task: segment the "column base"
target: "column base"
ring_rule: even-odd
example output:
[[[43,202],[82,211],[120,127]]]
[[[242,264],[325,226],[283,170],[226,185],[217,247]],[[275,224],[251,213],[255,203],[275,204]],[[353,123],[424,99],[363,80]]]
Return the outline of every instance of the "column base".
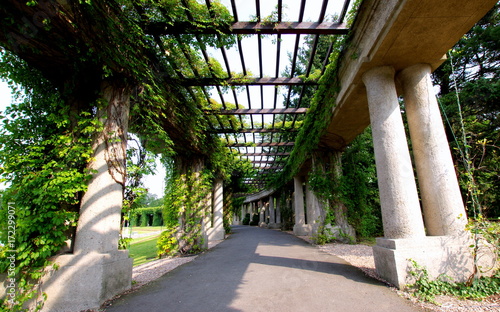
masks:
[[[132,269],[133,259],[128,257],[128,250],[117,250],[116,252],[103,254],[97,253],[92,253],[76,255],[72,254],[56,256],[55,261],[60,267],[56,270],[50,269],[42,279],[40,286],[41,293],[47,293],[47,299],[41,311],[62,312],[79,311],[91,309],[97,309],[107,300],[111,299],[116,295],[131,288],[132,280]]]
[[[281,228],[281,224],[279,223],[269,223],[268,226],[269,229],[279,229]]]
[[[415,282],[414,278],[408,273],[413,269],[409,260],[410,259],[414,260],[420,266],[426,268],[432,280],[438,277],[443,273],[454,281],[459,282],[465,281],[473,273],[473,259],[470,246],[472,241],[466,237],[438,236],[429,236],[418,239],[393,239],[377,238],[377,244],[373,248],[374,257],[377,273],[384,279],[390,283],[401,289]],[[482,259],[484,268],[491,266],[494,262],[494,257],[485,253]]]
[[[224,240],[225,236],[225,231],[223,227],[219,228],[209,228],[207,232],[207,236],[208,242],[222,240]]]
[[[311,225],[307,224],[295,224],[293,228],[293,231],[294,235],[299,236],[308,236],[312,234],[312,230]]]
[[[264,228],[268,228],[268,224],[264,222],[261,222],[259,225],[259,227]]]

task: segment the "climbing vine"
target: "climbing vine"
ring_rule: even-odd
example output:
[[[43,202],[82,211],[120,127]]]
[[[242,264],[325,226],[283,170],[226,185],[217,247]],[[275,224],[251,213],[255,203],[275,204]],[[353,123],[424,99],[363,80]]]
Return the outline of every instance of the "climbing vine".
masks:
[[[157,244],[159,256],[165,254],[171,256],[178,254],[186,254],[195,253],[201,251],[204,245],[203,228],[203,224],[207,222],[206,219],[210,212],[212,184],[213,175],[207,170],[200,168],[190,168],[182,172],[177,172],[171,183],[167,187],[165,198],[165,208],[164,213],[166,226],[170,227],[162,234]]]
[[[0,118],[3,123],[0,133],[0,173],[3,182],[8,182],[9,186],[4,193],[3,206],[0,210],[1,228],[7,229],[8,202],[12,206],[15,212],[15,241],[14,248],[9,248],[10,252],[5,251],[0,259],[0,271],[4,272],[10,263],[6,256],[15,256],[15,276],[18,287],[14,301],[3,301],[2,306],[15,310],[21,308],[22,303],[35,295],[33,283],[42,276],[42,269],[49,264],[48,257],[67,251],[72,247],[65,242],[72,237],[78,216],[79,201],[87,186],[90,176],[85,169],[92,156],[91,144],[93,135],[100,129],[100,125],[93,117],[92,112],[81,112],[75,116],[64,102],[60,93],[35,70],[9,53],[5,53],[0,64],[2,78],[22,85],[22,89],[18,89],[18,103],[8,108]],[[2,231],[0,241],[4,242],[11,241],[7,232]]]

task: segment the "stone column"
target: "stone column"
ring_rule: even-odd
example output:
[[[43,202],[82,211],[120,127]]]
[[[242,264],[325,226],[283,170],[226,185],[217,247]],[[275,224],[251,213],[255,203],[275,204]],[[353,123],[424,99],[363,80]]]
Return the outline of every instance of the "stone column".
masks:
[[[388,66],[372,68],[363,75],[363,81],[366,85],[374,146],[381,205],[385,238],[403,238],[424,237],[425,233],[419,203],[411,161],[394,81],[395,68]]]
[[[293,201],[295,216],[295,224],[293,230],[294,234],[298,236],[303,236],[311,234],[311,227],[306,224],[305,221],[304,200],[303,181],[302,177],[296,176],[294,179],[294,201]]]
[[[259,220],[259,225],[260,227],[264,227],[266,225],[265,220],[265,208],[264,204],[262,200],[259,200],[258,202]]]
[[[271,195],[270,197],[269,195],[269,217],[270,215],[268,227],[271,228],[276,228],[275,208],[274,198],[275,197]]]
[[[281,196],[279,195],[277,196],[276,197],[276,218],[275,220],[276,226],[278,229],[281,225]]]
[[[318,230],[319,226],[321,226],[323,222],[321,215],[321,210],[322,206],[318,198],[315,193],[311,189],[309,183],[306,183],[306,194],[307,220],[307,224],[311,226],[311,234],[316,234]]]
[[[42,279],[40,291],[48,295],[43,310],[52,311],[77,311],[91,309],[96,309],[106,300],[130,288],[132,279],[132,260],[128,255],[128,250],[118,250],[118,244],[125,177],[125,170],[130,91],[119,82],[102,82],[101,89],[101,97],[108,105],[98,110],[98,117],[104,126],[102,132],[95,136],[93,143],[94,157],[88,168],[92,177],[88,184],[88,188],[83,197],[80,204],[80,213],[77,227],[73,254],[65,254],[54,257],[54,261],[60,269],[47,273]]]
[[[417,64],[405,69],[398,75],[403,87],[404,98],[417,173],[424,215],[424,220],[428,235],[437,236],[463,234],[467,220],[457,178],[437,101],[433,91],[430,75],[431,67],[427,64]]]
[[[225,233],[223,223],[223,183],[222,179],[216,179],[214,182],[212,195],[212,225],[208,232],[208,240],[210,241],[223,240]]]

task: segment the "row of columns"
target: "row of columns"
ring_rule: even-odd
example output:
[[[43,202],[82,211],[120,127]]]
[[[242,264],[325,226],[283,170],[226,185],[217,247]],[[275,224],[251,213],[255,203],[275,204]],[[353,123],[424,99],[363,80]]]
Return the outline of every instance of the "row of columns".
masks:
[[[384,232],[384,238],[377,238],[377,244],[373,248],[376,269],[381,277],[400,288],[413,282],[408,274],[408,259],[412,259],[425,268],[433,279],[443,273],[457,281],[464,281],[473,271],[473,260],[468,249],[469,243],[465,229],[467,219],[446,135],[431,81],[431,66],[427,64],[416,64],[401,71],[396,75],[395,69],[390,66],[375,67],[365,72],[362,78],[366,87],[373,139]],[[404,102],[420,194],[420,202],[396,88],[397,82],[402,86]]]
[[[418,64],[401,71],[396,77],[394,68],[389,66],[377,67],[366,72],[363,77],[367,92],[380,194],[384,232],[385,238],[405,238],[422,237],[426,235],[456,235],[463,232],[467,220],[448,144],[439,109],[430,78],[431,68],[429,64]],[[422,201],[424,219],[421,214],[419,199],[398,98],[396,91],[396,78],[400,81],[403,88],[405,105]]]
[[[243,219],[248,213],[251,219],[253,215],[258,214],[259,216],[259,227],[276,228],[281,228],[281,215],[280,198],[272,195],[267,197],[267,201],[261,199],[257,201],[254,201],[243,204],[241,208],[241,219]]]

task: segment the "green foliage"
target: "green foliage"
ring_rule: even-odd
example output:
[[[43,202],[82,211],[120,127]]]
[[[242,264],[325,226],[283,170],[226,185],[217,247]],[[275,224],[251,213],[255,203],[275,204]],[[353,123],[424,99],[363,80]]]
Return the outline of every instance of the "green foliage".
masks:
[[[338,187],[340,199],[347,208],[347,216],[349,224],[353,225],[356,231],[357,235],[361,238],[376,236],[382,234],[382,224],[375,164],[373,149],[373,145],[369,127],[365,132],[358,136],[347,148],[343,154],[342,159],[343,173]]]
[[[207,207],[209,203],[210,194],[212,190],[212,181],[213,177],[209,171],[197,171],[190,168],[181,173],[180,171],[176,172],[167,186],[165,198],[165,206],[164,210],[165,224],[170,228],[177,230],[169,233],[173,235],[170,241],[166,238],[164,239],[167,243],[169,253],[174,253],[187,254],[196,253],[202,250],[203,242],[202,224],[208,212]],[[169,247],[177,246],[175,250]],[[166,250],[165,247],[158,252]]]
[[[118,249],[119,249],[123,250],[128,249],[129,245],[132,240],[132,238],[120,238],[118,244]]]
[[[306,94],[300,107],[309,107],[309,110],[304,119],[303,124],[295,140],[295,147],[292,151],[288,161],[285,165],[283,171],[273,178],[271,186],[277,189],[284,185],[295,176],[307,159],[311,157],[311,152],[317,148],[321,135],[328,125],[331,119],[331,113],[336,103],[336,99],[339,89],[339,85],[336,77],[337,75],[338,62],[347,38],[323,38],[319,45],[316,57],[313,61],[312,74],[305,79],[317,79],[318,69],[321,73],[322,64],[330,44],[333,43],[328,66],[319,80],[319,86],[314,94]],[[305,49],[300,50],[297,66],[298,66],[296,74],[303,75],[306,67],[309,62],[308,57],[312,45],[313,37],[309,36],[306,41]],[[347,17],[348,25],[352,23],[356,11],[360,1],[356,1],[353,6]],[[299,97],[296,97],[296,102],[291,103],[289,107],[299,107],[298,101]],[[301,92],[295,89],[294,93]]]
[[[250,213],[246,213],[245,216],[242,221],[242,225],[249,225],[250,223]]]
[[[251,226],[258,226],[259,224],[260,218],[259,214],[253,214],[252,217],[252,219],[249,224]]]
[[[493,295],[500,293],[500,275],[489,277],[483,277],[475,279],[470,284],[453,282],[447,277],[443,275],[434,280],[430,279],[427,269],[421,266],[411,259],[408,259],[412,268],[409,272],[415,279],[415,283],[407,286],[413,291],[414,296],[418,297],[419,299],[435,303],[435,296],[440,295],[448,295],[455,296],[462,299],[468,299],[481,300]]]
[[[485,219],[481,214],[475,218],[470,218],[468,224],[466,228],[473,236],[475,243],[471,247],[473,256],[476,261],[480,255],[479,255],[481,246],[487,245],[487,250],[497,257],[496,260],[500,259],[500,217],[497,221],[492,221]],[[477,267],[478,272],[484,273],[495,269],[498,275],[499,267],[491,268]]]
[[[497,176],[500,169],[500,157],[498,141],[500,137],[500,123],[498,117],[500,109],[500,57],[500,5],[498,4],[487,14],[466,34],[462,38],[449,53],[448,58],[433,74],[434,82],[440,86],[439,102],[444,115],[447,134],[459,174],[459,181],[469,217],[476,217],[479,213],[488,218],[500,218],[500,181]]]
[[[336,239],[330,229],[326,227],[322,224],[318,229],[318,233],[312,236],[312,241],[317,245],[323,245],[331,242],[335,240]]]
[[[147,207],[134,209],[130,212],[131,216],[131,226],[163,226],[163,206],[158,207]],[[152,220],[151,224],[147,223]]]
[[[1,228],[7,228],[6,224],[7,202],[12,202],[15,210],[16,224],[15,240],[16,258],[16,276],[18,280],[19,291],[17,299],[20,305],[31,296],[34,289],[32,281],[36,281],[41,277],[43,268],[49,264],[48,258],[60,251],[76,223],[80,197],[86,190],[90,175],[85,168],[93,153],[91,148],[92,136],[100,127],[89,112],[73,113],[64,102],[60,93],[36,71],[31,69],[15,57],[6,53],[0,64],[0,76],[23,85],[24,97],[19,98],[20,102],[8,108],[0,118],[3,124],[0,134],[0,173],[3,182],[11,183],[6,191],[0,218]],[[0,267],[4,268],[8,259],[2,258]],[[3,232],[0,241],[6,241],[7,232]]]
[[[157,241],[157,256],[161,258],[161,257],[165,255],[169,256],[173,256],[178,253],[179,247],[178,241],[176,238],[177,229],[172,228],[162,232],[160,236]]]

